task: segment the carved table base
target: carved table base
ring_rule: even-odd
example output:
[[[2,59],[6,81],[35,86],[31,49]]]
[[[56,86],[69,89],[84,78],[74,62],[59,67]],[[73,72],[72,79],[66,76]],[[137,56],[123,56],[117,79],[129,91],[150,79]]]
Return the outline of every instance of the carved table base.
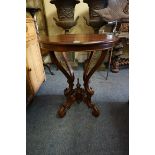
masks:
[[[64,90],[64,95],[66,96],[66,100],[60,107],[57,112],[59,117],[64,117],[67,111],[72,105],[76,100],[79,104],[82,100],[92,111],[92,115],[96,117],[97,117],[100,115],[100,111],[99,110],[96,106],[91,100],[91,98],[94,93],[94,92],[90,86],[89,88],[89,79],[102,63],[106,55],[107,51],[108,50],[103,51],[105,52],[101,51],[101,55],[96,63],[92,69],[89,69],[90,63],[92,57],[94,52],[92,50],[91,52],[88,59],[85,61],[87,61],[86,65],[87,64],[84,68],[83,78],[84,84],[84,88],[81,88],[81,86],[78,78],[77,81],[76,88],[73,89],[74,85],[74,74],[73,70],[71,66],[68,62],[67,57],[65,52],[62,52],[62,54],[64,61],[66,65],[67,70],[65,70],[63,66],[61,64],[56,57],[54,52],[50,52],[52,60],[66,77],[69,85],[69,87]]]
[[[84,88],[81,88],[81,86],[79,82],[79,78],[75,89],[74,88],[71,95],[67,97],[67,99],[64,104],[62,104],[58,110],[58,113],[59,117],[64,117],[67,111],[76,100],[78,104],[79,103],[82,101],[89,107],[87,108],[91,108],[92,110],[92,114],[96,117],[98,117],[100,113],[98,109],[95,105],[95,104],[92,103],[91,100],[87,94]],[[67,91],[67,89],[64,90]]]

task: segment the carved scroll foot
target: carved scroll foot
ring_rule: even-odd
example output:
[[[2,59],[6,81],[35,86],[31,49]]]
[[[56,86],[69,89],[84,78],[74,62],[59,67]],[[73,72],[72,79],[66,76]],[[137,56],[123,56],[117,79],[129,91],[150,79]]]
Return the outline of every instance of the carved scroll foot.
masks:
[[[60,108],[59,108],[57,113],[60,118],[63,118],[66,114],[66,108],[62,105],[61,104]]]
[[[99,110],[96,106],[97,105],[93,105],[92,111],[92,115],[96,117],[98,117],[100,115],[100,111]]]
[[[76,100],[74,96],[70,96],[66,101],[65,103],[60,106],[60,108],[59,108],[57,113],[60,118],[63,118],[66,114],[67,110],[70,109],[71,106],[75,101]]]
[[[88,107],[89,109],[90,107],[92,111],[92,115],[96,117],[98,117],[100,114],[100,112],[96,105],[94,104],[86,98],[83,100],[84,102]]]

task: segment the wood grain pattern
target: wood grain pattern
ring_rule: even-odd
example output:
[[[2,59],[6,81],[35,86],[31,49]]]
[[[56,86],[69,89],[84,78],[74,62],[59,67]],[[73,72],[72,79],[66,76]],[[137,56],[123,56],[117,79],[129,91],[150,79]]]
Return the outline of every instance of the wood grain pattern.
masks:
[[[27,28],[26,37],[26,65],[27,87],[27,99],[28,101],[32,99],[35,94],[38,90],[45,79],[45,76],[43,64],[41,55],[40,50],[39,44],[37,39],[37,35],[35,29],[34,23],[32,18],[27,18],[26,23]]]
[[[61,44],[66,45],[77,45],[75,46],[82,45],[89,45],[103,43],[101,44],[105,43],[104,44],[108,43],[109,45],[110,41],[112,43],[116,41],[117,41],[118,38],[112,35],[100,34],[69,34],[63,35],[64,34],[60,35],[54,35],[50,37],[45,37],[47,36],[41,37],[40,38],[40,42],[43,43],[55,45],[53,44],[63,45]]]
[[[26,18],[26,40],[27,42],[31,40],[33,40],[37,38],[37,34],[35,32],[36,30],[35,29],[34,20],[31,18]]]
[[[40,43],[41,48],[48,50],[51,50],[59,52],[67,52],[84,51],[88,51],[97,50],[108,49],[113,46],[114,43],[118,41],[118,38],[112,35],[98,34],[85,35],[79,34],[78,35],[72,34],[68,34],[66,35],[58,35],[50,37],[40,37],[39,41]]]

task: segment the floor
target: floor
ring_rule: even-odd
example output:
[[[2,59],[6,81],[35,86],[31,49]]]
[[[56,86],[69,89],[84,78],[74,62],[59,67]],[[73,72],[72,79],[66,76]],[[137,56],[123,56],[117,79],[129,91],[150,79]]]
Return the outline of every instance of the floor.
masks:
[[[64,118],[58,118],[56,114],[58,108],[60,104],[62,104],[65,99],[63,95],[63,91],[67,86],[66,80],[62,73],[59,71],[54,70],[55,75],[52,76],[46,71],[47,78],[41,87],[38,93],[34,99],[32,104],[27,108],[27,155],[96,155],[129,155],[129,106],[128,102],[129,98],[129,91],[128,93],[129,85],[129,74],[128,69],[124,69],[117,73],[109,73],[109,77],[108,80],[105,80],[106,72],[102,71],[96,72],[92,77],[90,82],[90,86],[96,91],[92,99],[100,109],[101,115],[97,118],[93,117],[90,110],[86,105],[82,103],[73,105]],[[81,85],[82,83],[82,70],[75,70],[75,76],[80,77]]]

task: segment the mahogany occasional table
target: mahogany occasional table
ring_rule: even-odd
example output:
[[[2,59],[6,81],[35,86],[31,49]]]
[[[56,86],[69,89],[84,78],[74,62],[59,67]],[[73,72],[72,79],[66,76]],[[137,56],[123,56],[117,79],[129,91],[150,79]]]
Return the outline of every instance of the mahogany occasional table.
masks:
[[[75,101],[81,102],[82,100],[92,111],[92,115],[96,117],[98,117],[100,113],[99,110],[93,102],[92,104],[91,98],[94,93],[93,89],[89,86],[89,80],[93,74],[102,63],[105,57],[108,50],[112,50],[115,45],[118,41],[118,38],[112,35],[100,34],[87,34],[89,35],[83,34],[65,34],[63,35],[59,35],[48,37],[44,37],[40,38],[40,46],[41,48],[49,51],[53,62],[60,70],[65,76],[69,85],[64,91],[64,95],[66,96],[66,101],[62,104],[58,110],[58,113],[59,117],[64,117],[67,111]],[[82,89],[78,78],[77,81],[76,88],[74,88],[74,79],[75,79],[73,70],[67,59],[66,53],[64,52],[77,52],[79,51],[83,51],[90,52],[89,58],[85,61],[87,62],[84,68],[83,77],[84,86]],[[89,69],[90,64],[93,53],[96,51],[96,50],[102,53],[93,68]],[[64,68],[58,60],[55,54],[55,52],[61,52],[64,59],[66,65],[66,69]]]

